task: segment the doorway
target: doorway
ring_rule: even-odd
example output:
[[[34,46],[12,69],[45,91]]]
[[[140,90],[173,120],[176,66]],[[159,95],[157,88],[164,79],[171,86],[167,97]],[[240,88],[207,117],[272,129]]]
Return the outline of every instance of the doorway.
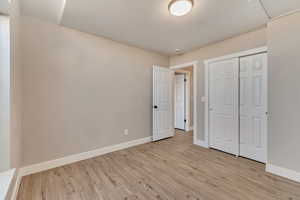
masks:
[[[168,68],[157,66],[153,66],[153,129],[152,140],[156,141],[167,138],[172,137],[175,135],[175,72],[185,75],[185,78],[181,77],[182,80],[186,79],[185,85],[181,91],[184,95],[183,100],[185,106],[180,106],[184,108],[182,118],[187,121],[180,127],[183,127],[183,131],[176,131],[176,132],[181,132],[192,131],[193,141],[194,144],[198,144],[197,133],[197,123],[192,123],[197,121],[197,93],[197,70],[198,60],[193,62],[187,63],[180,65],[172,66]],[[185,99],[189,99],[188,101]]]
[[[182,130],[187,132],[193,129],[193,100],[192,102],[193,96],[193,68],[192,66],[180,69],[176,69],[174,70],[175,74],[174,87],[174,125],[175,129]]]
[[[182,65],[171,66],[170,69],[174,71],[175,75],[174,80],[174,114],[173,112],[174,120],[174,126],[178,131],[176,132],[187,133],[191,133],[193,136],[193,144],[198,144],[197,119],[197,73],[198,61],[193,61],[193,62],[181,64]],[[181,84],[177,88],[177,83]],[[179,93],[176,94],[176,91],[179,91]],[[181,126],[177,125],[180,123]],[[178,77],[175,76],[178,75]]]

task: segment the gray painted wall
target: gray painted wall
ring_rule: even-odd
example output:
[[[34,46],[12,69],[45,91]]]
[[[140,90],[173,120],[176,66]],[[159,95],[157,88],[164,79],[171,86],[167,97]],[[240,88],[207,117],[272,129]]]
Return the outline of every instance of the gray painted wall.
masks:
[[[11,168],[16,168],[20,167],[22,160],[22,125],[21,121],[22,115],[22,72],[21,51],[20,37],[21,33],[20,28],[20,21],[19,0],[11,0],[10,7],[10,48],[11,54],[10,71],[10,75],[11,81],[10,79],[11,91],[10,98],[11,105],[10,116],[11,120],[10,125],[10,146]]]
[[[22,59],[24,71],[23,76],[23,98],[22,102],[23,112],[23,164],[28,165],[58,158],[132,140],[151,136],[152,132],[152,64],[169,66],[169,58],[158,54],[129,46],[105,39],[31,18],[23,17],[22,22]],[[124,136],[124,129],[129,129],[129,136]]]
[[[300,77],[300,55],[299,51],[300,45],[300,12],[292,15],[280,18],[268,24],[268,36],[269,58],[269,110],[271,114],[271,118],[269,122],[268,158],[268,163],[300,172],[300,159],[299,155],[300,139],[300,131],[299,126],[300,120],[299,116],[300,112]]]

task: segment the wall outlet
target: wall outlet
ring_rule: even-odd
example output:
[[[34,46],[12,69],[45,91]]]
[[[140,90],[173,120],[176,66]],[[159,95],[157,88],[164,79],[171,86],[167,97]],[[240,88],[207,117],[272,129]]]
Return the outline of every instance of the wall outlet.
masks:
[[[127,129],[124,130],[124,135],[129,135],[129,130]]]

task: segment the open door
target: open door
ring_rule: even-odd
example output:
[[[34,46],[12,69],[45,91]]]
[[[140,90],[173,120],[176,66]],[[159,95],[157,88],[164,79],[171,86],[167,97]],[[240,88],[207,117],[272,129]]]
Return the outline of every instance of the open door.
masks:
[[[174,136],[173,110],[173,84],[174,72],[167,68],[155,66],[153,68],[153,141],[155,141]]]

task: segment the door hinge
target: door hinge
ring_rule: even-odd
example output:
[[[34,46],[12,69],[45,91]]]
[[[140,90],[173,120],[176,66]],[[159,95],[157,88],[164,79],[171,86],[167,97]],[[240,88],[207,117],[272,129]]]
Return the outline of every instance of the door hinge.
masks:
[[[184,82],[187,82],[187,79],[185,77]]]

